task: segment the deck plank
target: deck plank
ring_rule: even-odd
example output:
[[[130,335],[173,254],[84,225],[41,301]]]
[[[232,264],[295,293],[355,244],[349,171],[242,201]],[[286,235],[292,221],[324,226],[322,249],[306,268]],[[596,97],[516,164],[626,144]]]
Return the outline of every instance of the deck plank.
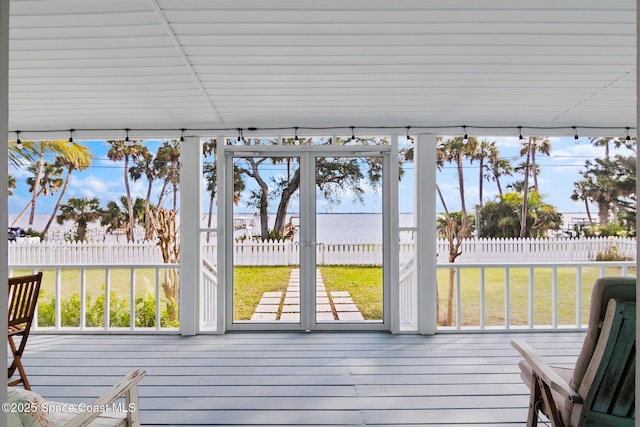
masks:
[[[519,356],[509,343],[511,339],[526,340],[551,363],[563,366],[573,366],[584,337],[582,332],[461,334],[439,334],[434,336],[394,335],[383,333],[301,333],[267,332],[187,337],[170,335],[32,335],[23,360],[33,389],[48,399],[72,403],[89,402],[134,368],[147,369],[147,375],[140,384],[141,419],[144,426],[182,425],[253,426],[460,426],[473,427],[486,426],[521,427],[525,425],[529,391],[520,379],[517,367]]]

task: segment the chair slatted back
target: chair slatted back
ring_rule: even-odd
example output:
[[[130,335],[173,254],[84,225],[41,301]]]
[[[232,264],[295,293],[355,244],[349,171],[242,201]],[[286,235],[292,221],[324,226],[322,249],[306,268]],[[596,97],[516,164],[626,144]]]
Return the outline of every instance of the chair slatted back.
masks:
[[[35,313],[38,296],[42,279],[42,272],[33,275],[14,277],[8,279],[8,326],[9,328],[21,325],[31,324]]]
[[[616,306],[611,316],[608,310],[600,339],[581,385],[580,394],[584,396],[584,400],[580,413],[580,419],[577,425],[592,425],[631,426],[635,424],[635,388],[636,324],[636,303],[610,300],[609,307]]]

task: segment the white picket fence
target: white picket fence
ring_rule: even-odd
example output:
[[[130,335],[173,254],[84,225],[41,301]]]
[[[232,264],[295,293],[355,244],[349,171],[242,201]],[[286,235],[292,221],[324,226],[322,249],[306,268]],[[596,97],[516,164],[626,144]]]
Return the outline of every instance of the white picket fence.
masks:
[[[575,262],[594,261],[597,254],[615,248],[618,254],[635,260],[636,240],[631,238],[602,238],[581,239],[468,239],[461,246],[462,253],[455,262],[483,262],[571,261]],[[155,264],[163,262],[160,249],[155,243],[71,242],[53,241],[49,242],[9,242],[9,265],[140,264]],[[234,245],[233,257],[235,265],[299,265],[300,245],[289,241],[244,241]],[[316,245],[316,257],[318,265],[382,265],[382,243],[350,241],[352,242],[321,243]],[[414,246],[410,239],[403,238],[400,247],[400,262],[412,259]],[[202,246],[203,258],[215,263],[217,259],[217,249],[214,241]],[[448,263],[448,243],[444,240],[437,240],[438,263]]]
[[[549,239],[469,239],[464,241],[460,249],[462,253],[454,262],[504,262],[573,261],[577,262],[590,261],[595,261],[598,254],[613,250],[632,261],[636,259],[636,238],[624,238],[596,237],[574,239],[569,238]],[[438,263],[448,263],[449,246],[447,241],[439,240],[437,244]]]

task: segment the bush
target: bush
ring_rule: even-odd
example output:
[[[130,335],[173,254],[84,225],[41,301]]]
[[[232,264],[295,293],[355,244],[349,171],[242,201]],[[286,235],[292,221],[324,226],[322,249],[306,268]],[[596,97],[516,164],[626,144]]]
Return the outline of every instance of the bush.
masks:
[[[634,258],[623,255],[619,252],[617,247],[614,245],[604,251],[600,252],[596,255],[596,261],[630,261]]]
[[[156,308],[155,295],[148,290],[143,297],[137,297],[135,301],[135,327],[156,327]],[[130,327],[130,311],[129,298],[116,295],[111,291],[110,296],[110,327]],[[60,302],[61,327],[79,327],[81,302],[79,294],[74,294]],[[86,297],[85,309],[86,327],[104,327],[105,294],[98,296],[93,302],[90,296]],[[50,327],[55,326],[55,307],[56,301],[54,297],[48,298],[43,290],[39,296],[38,311],[38,327]],[[161,303],[161,313],[160,317],[161,327],[178,327],[180,322],[168,320],[177,317],[177,303],[163,299]]]

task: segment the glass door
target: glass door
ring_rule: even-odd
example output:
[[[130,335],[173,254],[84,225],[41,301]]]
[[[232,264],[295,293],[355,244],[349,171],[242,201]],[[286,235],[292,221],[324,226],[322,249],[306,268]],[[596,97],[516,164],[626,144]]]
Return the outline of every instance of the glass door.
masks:
[[[315,156],[315,199],[314,220],[316,252],[315,287],[316,298],[315,311],[315,323],[318,328],[371,328],[379,328],[384,323],[385,293],[383,272],[384,236],[384,179],[383,172],[384,156],[379,153],[350,153]]]
[[[389,217],[385,194],[388,181],[382,172],[389,163],[388,152],[379,148],[308,146],[289,147],[285,146],[242,146],[225,149],[225,228],[224,246],[227,270],[224,276],[226,325],[228,330],[245,330],[388,329],[388,309],[389,281],[384,267]],[[347,203],[354,208],[344,210],[340,203]]]

